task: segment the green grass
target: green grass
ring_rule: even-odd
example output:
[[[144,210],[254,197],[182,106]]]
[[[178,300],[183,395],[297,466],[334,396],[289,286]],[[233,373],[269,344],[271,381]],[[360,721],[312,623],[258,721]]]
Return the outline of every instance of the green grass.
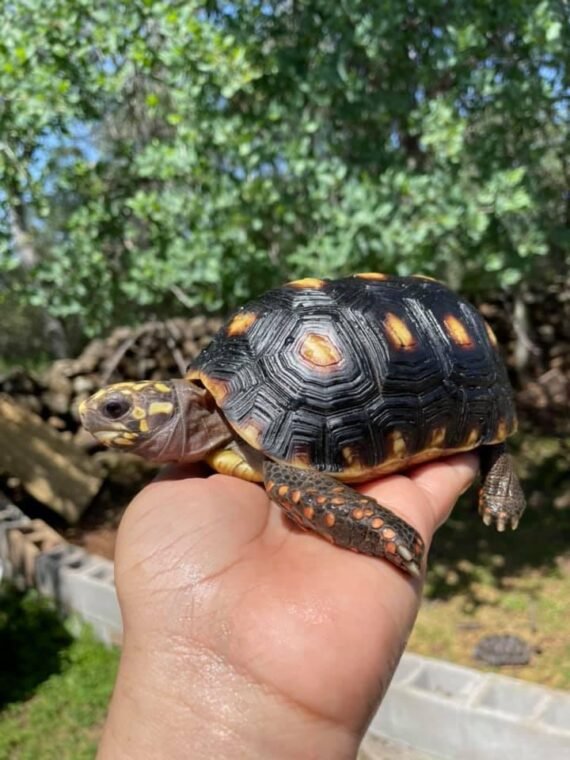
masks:
[[[472,651],[479,638],[490,633],[516,633],[538,649],[529,665],[517,668],[503,668],[501,672],[555,687],[570,690],[570,638],[567,633],[570,604],[570,553],[569,448],[561,439],[526,438],[518,447],[517,456],[530,505],[516,533],[499,534],[482,526],[470,497],[464,498],[447,524],[438,532],[431,555],[425,600],[409,644],[409,650],[481,668],[472,658]],[[119,651],[102,646],[85,628],[75,638],[50,605],[32,592],[22,596],[8,591],[0,594],[0,760],[81,760],[94,757],[117,668]]]
[[[568,611],[570,607],[570,567],[544,576],[538,571],[528,571],[504,580],[501,588],[487,583],[474,584],[469,594],[460,593],[444,601],[428,599],[424,602],[409,644],[410,651],[496,672],[500,670],[481,665],[473,659],[472,652],[479,639],[488,634],[503,633],[515,634],[523,638],[536,650],[529,664],[524,666],[500,668],[502,673],[556,688],[570,689],[570,639],[568,635]],[[473,606],[473,595],[478,601]]]
[[[467,495],[457,506],[450,520],[437,534],[431,553],[425,600],[409,643],[411,651],[475,667],[483,667],[471,657],[474,646],[482,636],[498,633],[511,633],[520,636],[537,649],[530,664],[524,667],[500,668],[503,673],[563,689],[570,689],[570,637],[568,633],[568,614],[570,601],[570,444],[558,438],[525,436],[515,447],[515,454],[529,505],[517,531],[500,534],[484,526],[477,515],[472,496]]]
[[[118,665],[118,650],[105,647],[95,640],[88,628],[82,628],[77,637],[73,637],[48,603],[31,593],[21,596],[7,591],[0,596],[0,739],[0,760],[84,760],[94,757]]]

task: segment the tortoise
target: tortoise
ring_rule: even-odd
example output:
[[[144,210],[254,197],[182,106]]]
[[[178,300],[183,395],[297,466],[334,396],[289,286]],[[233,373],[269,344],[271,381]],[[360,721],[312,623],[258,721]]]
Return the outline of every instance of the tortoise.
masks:
[[[263,484],[269,495],[299,527],[312,530],[340,546],[385,559],[412,575],[419,575],[424,549],[422,538],[410,525],[373,499],[348,486],[458,452],[479,448],[481,467],[479,511],[486,525],[495,524],[499,531],[516,527],[526,502],[504,441],[517,429],[516,414],[507,374],[494,333],[476,309],[440,282],[424,276],[392,276],[379,273],[365,273],[334,280],[307,277],[269,291],[236,311],[204,350],[190,364],[184,379],[118,383],[101,389],[79,406],[83,425],[105,445],[121,448],[157,462],[206,462],[216,471]]]
[[[483,637],[476,645],[473,651],[473,657],[476,659],[496,667],[504,666],[525,665],[529,663],[533,654],[539,652],[538,648],[532,646],[519,636],[506,634],[494,634]]]

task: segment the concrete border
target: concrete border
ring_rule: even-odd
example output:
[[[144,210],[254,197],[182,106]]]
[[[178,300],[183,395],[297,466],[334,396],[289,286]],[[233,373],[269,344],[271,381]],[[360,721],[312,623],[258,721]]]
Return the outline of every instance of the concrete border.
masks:
[[[76,614],[91,625],[97,637],[106,643],[120,643],[122,639],[122,622],[114,584],[114,567],[112,562],[63,541],[54,546],[54,540],[43,542],[50,547],[43,550],[38,520],[31,521],[16,506],[0,498],[0,580],[7,580],[20,589],[34,585],[42,595],[53,598],[62,611]],[[51,538],[53,531],[43,522],[45,534]],[[32,525],[36,530],[30,532]]]
[[[558,760],[570,759],[570,694],[514,679],[408,653],[402,659],[383,703],[370,726],[370,733],[406,741],[412,746],[451,760],[487,760],[500,757],[533,760],[543,757]]]
[[[406,653],[400,663],[388,692],[369,729],[369,738],[384,737],[445,760],[487,760],[498,757],[532,760],[543,757],[555,760],[570,760],[570,694],[519,680]],[[37,540],[32,555],[34,568],[33,583],[41,594],[51,597],[66,611],[74,612],[91,624],[98,638],[108,643],[120,643],[122,635],[121,617],[114,586],[113,563],[64,542],[45,551],[38,549]],[[26,538],[32,522],[16,506],[0,499],[0,579],[8,579],[21,587],[31,582],[23,568],[26,564],[14,560],[10,533],[16,532]]]

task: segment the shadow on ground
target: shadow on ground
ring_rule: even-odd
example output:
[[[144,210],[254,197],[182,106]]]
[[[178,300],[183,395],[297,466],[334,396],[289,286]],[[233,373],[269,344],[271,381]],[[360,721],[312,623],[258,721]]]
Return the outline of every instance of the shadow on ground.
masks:
[[[475,488],[460,500],[448,522],[438,531],[430,555],[430,569],[426,591],[427,598],[445,600],[459,594],[465,595],[468,606],[476,607],[479,603],[475,588],[479,581],[501,589],[505,580],[530,569],[539,569],[541,573],[560,572],[565,556],[570,562],[570,441],[554,438],[519,437],[512,448],[516,458],[528,504],[527,509],[517,530],[500,534],[494,529],[485,527],[477,514]]]
[[[39,684],[46,680],[50,675],[61,671],[64,655],[73,639],[62,624],[58,616],[48,603],[32,594],[22,595],[11,589],[0,589],[0,683],[0,710],[10,703],[23,700],[31,696]]]

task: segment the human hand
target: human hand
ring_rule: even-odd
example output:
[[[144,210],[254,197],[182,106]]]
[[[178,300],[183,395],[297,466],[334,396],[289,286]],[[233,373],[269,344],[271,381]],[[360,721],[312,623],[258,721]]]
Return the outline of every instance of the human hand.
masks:
[[[389,563],[337,548],[311,533],[300,532],[268,499],[262,488],[227,476],[189,477],[190,469],[176,468],[146,488],[129,507],[120,527],[116,553],[116,581],[124,621],[124,642],[120,669],[100,749],[100,758],[191,758],[352,758],[385,691],[404,648],[419,607],[422,582],[404,574]],[[393,475],[361,488],[417,528],[428,546],[434,533],[475,475],[478,458],[471,452],[424,465],[404,475]]]

